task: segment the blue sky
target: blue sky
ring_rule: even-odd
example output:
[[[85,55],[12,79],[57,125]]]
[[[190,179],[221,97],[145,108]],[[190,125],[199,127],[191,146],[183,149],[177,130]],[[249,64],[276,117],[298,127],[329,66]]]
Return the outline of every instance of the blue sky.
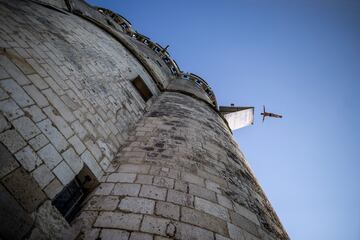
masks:
[[[255,125],[234,132],[235,137],[291,238],[295,240],[336,239],[360,240],[360,40],[360,2],[349,0],[308,0],[288,1],[284,0],[192,1],[188,0],[176,1],[153,1],[139,0],[105,1],[91,0],[90,3],[113,9],[130,20],[136,30],[164,46],[170,45],[169,51],[182,70],[192,72],[202,77],[212,86],[220,105],[236,104],[242,106],[256,106]],[[261,124],[260,112],[263,104],[271,111],[285,115],[283,119],[270,119]]]

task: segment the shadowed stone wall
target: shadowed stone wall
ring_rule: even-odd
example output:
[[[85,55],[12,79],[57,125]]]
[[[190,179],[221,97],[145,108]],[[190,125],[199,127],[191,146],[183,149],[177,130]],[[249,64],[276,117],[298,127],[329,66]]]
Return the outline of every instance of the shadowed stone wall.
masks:
[[[143,43],[119,30],[103,24],[112,22],[82,1],[44,1],[40,4],[30,1],[10,1],[0,0],[0,208],[0,239],[169,239],[289,239],[237,146],[226,123],[211,103],[207,93],[192,82],[176,77],[163,60],[163,56],[155,52]],[[100,184],[84,202],[78,217],[69,224],[51,203],[84,167],[88,168]],[[141,77],[154,96],[146,103],[130,82],[137,76]]]

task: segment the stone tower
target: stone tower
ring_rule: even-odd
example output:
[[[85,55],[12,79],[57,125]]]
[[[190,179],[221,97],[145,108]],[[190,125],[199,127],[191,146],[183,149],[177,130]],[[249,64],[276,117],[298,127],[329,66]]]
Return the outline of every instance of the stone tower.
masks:
[[[214,93],[206,82],[195,74],[182,72],[164,48],[132,29],[130,22],[121,16],[107,9],[95,8],[80,0],[0,0],[0,222],[0,239],[7,239],[242,239],[289,239],[285,231],[233,138],[226,120],[219,111]]]

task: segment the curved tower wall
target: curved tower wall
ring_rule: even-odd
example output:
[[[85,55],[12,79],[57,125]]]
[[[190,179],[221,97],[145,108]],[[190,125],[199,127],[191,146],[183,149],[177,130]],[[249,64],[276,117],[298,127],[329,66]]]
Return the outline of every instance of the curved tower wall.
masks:
[[[129,22],[118,15],[101,13],[84,2],[77,0],[8,1],[0,0],[0,7],[0,183],[0,238],[5,239],[129,239],[288,239],[287,235],[233,138],[225,120],[217,110],[215,95],[205,81],[196,75],[183,73],[164,48],[133,30]],[[133,82],[136,78],[146,86],[148,98],[144,98],[144,89],[138,90]],[[75,180],[82,190],[82,197],[76,198],[72,193]],[[67,207],[79,208],[71,218],[62,211]],[[77,200],[82,205],[68,203]]]

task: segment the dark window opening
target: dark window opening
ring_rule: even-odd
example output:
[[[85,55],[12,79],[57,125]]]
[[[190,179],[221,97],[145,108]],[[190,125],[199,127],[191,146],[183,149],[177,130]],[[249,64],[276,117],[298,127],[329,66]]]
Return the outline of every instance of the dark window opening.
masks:
[[[143,80],[140,76],[137,76],[133,81],[132,79],[132,83],[135,88],[146,103],[153,95]]]
[[[84,165],[83,169],[79,173],[68,185],[66,185],[62,191],[56,195],[52,202],[52,203],[59,211],[69,223],[75,218],[81,209],[81,205],[86,197],[91,193],[99,183],[96,178],[92,173],[87,166]]]

